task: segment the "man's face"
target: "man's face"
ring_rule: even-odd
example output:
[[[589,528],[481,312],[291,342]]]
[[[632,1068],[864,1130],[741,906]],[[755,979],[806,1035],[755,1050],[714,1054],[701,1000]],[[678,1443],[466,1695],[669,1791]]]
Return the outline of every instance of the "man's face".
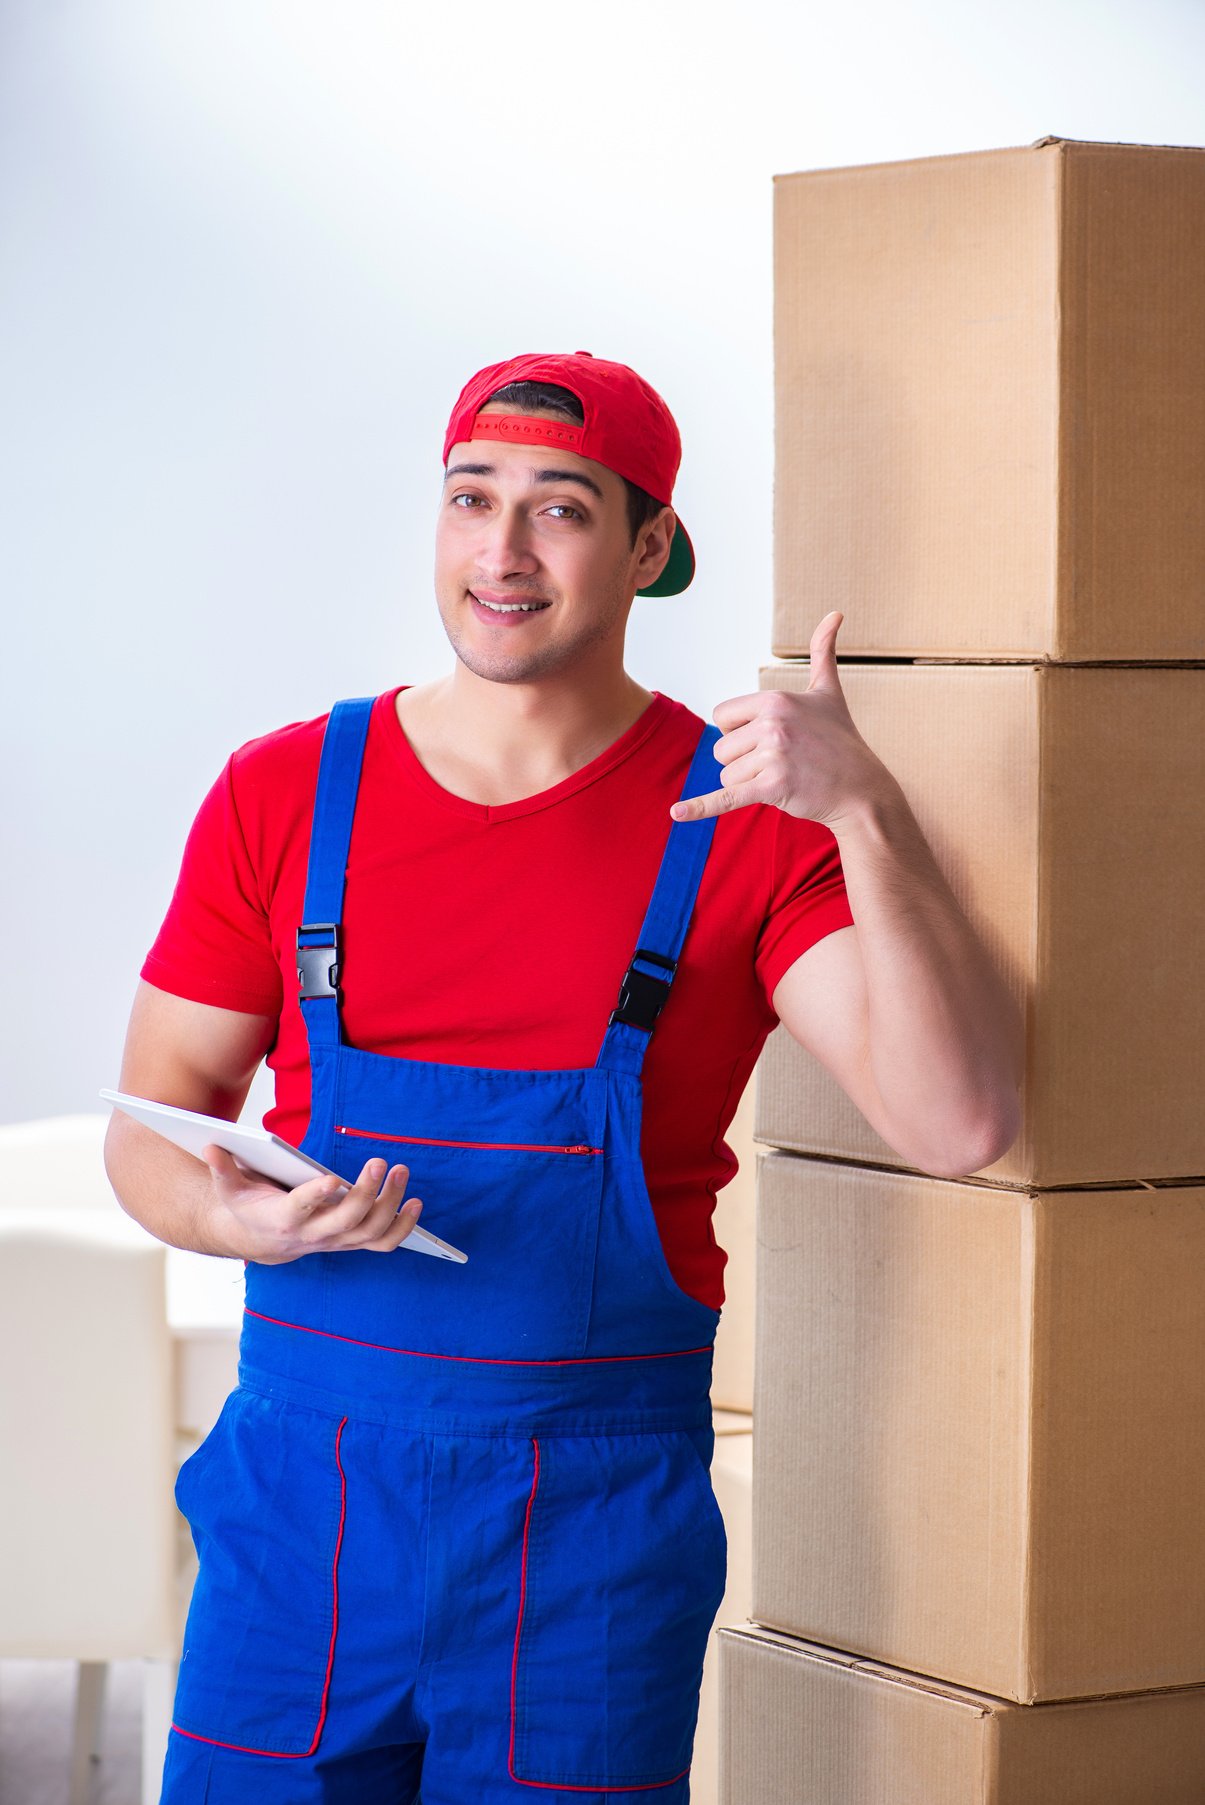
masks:
[[[665,559],[647,556],[647,529],[631,547],[624,482],[613,471],[574,453],[554,448],[479,440],[455,444],[449,455],[436,532],[435,586],[441,617],[456,655],[476,675],[497,682],[527,682],[589,664],[593,655],[613,646],[621,658],[626,621],[635,589],[652,580]],[[674,517],[668,508],[661,540],[667,550]],[[502,405],[484,411],[509,412]]]

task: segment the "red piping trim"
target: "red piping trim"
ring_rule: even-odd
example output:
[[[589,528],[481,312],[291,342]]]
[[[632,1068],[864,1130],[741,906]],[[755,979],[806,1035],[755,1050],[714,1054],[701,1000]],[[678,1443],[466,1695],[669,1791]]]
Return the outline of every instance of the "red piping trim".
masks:
[[[690,1772],[690,1763],[681,1772],[667,1780],[643,1785],[609,1785],[605,1787],[574,1785],[561,1782],[541,1782],[523,1779],[511,1772],[511,1776],[517,1783],[525,1786],[543,1789],[591,1793],[597,1796],[601,1792],[605,1798],[614,1793],[624,1793],[659,1789],[677,1783]]]
[[[539,1442],[533,1438],[534,1466],[532,1486],[528,1497],[523,1531],[520,1594],[512,1661],[510,1712],[511,1719],[508,1767],[510,1778],[518,1784],[539,1789],[597,1793],[628,1792],[651,1790],[674,1784],[690,1771],[690,1764],[669,1780],[643,1785],[604,1786],[567,1784],[562,1782],[542,1782],[524,1779],[515,1771],[515,1761],[517,1672],[522,1628],[525,1613],[530,1523],[538,1488],[540,1469]]]
[[[402,1144],[426,1145],[491,1150],[537,1151],[564,1154],[601,1154],[604,1149],[583,1145],[566,1146],[562,1145],[508,1143],[492,1143],[390,1134],[339,1125],[333,1131],[338,1134]]]
[[[508,1770],[512,1779],[517,1780],[514,1763],[514,1754],[516,1730],[516,1701],[517,1671],[522,1627],[525,1611],[530,1521],[538,1487],[540,1467],[539,1442],[534,1437],[532,1443],[534,1458],[533,1480],[527,1503],[522,1540],[520,1594],[512,1660],[510,1708],[510,1736],[508,1758]]]
[[[370,1342],[277,1319],[248,1308],[244,1314],[270,1324],[371,1349],[415,1357],[463,1363],[558,1367],[573,1364],[596,1364],[680,1357],[711,1351],[709,1346],[655,1353],[542,1360],[501,1359],[488,1357],[456,1356],[389,1346]]]
[[[340,1516],[332,1566],[332,1624],[318,1720],[310,1746],[304,1751],[293,1752],[271,1751],[234,1744],[186,1730],[173,1722],[171,1728],[177,1734],[209,1745],[269,1758],[288,1759],[303,1759],[311,1757],[318,1748],[327,1712],[339,1617],[338,1570],[346,1516],[346,1477],[340,1454],[341,1437],[347,1421],[346,1417],[339,1422],[334,1445],[335,1462],[340,1476]]]
[[[344,1417],[339,1424],[335,1439],[335,1460],[340,1478],[340,1516],[332,1567],[332,1622],[319,1718],[308,1754],[313,1754],[317,1748],[326,1717],[338,1626],[339,1614],[338,1570],[346,1516],[346,1477],[341,1460],[341,1437],[348,1418]]]

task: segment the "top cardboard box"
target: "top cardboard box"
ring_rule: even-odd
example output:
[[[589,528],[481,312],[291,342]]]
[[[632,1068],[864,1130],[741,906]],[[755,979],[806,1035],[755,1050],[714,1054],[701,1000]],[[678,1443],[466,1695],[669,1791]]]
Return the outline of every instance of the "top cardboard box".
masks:
[[[805,654],[813,627],[830,608],[843,609],[842,654],[1077,661],[1205,661],[1205,150],[1043,140],[1032,147],[780,176],[775,181],[776,516],[774,654]]]

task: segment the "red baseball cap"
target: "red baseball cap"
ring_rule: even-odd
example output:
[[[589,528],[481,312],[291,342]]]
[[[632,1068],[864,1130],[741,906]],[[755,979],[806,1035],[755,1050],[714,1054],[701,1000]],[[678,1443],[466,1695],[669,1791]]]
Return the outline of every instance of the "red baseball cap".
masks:
[[[443,458],[445,466],[453,444],[482,439],[560,447],[597,462],[641,488],[664,505],[669,505],[681,458],[681,440],[676,424],[663,398],[630,367],[578,351],[572,354],[524,354],[482,369],[466,383],[452,411],[444,441]],[[542,380],[560,385],[575,395],[583,409],[584,423],[520,414],[481,414],[480,409],[500,389],[514,382]],[[682,522],[678,518],[667,565],[657,580],[637,593],[656,596],[681,593],[692,580],[695,568],[693,548]]]

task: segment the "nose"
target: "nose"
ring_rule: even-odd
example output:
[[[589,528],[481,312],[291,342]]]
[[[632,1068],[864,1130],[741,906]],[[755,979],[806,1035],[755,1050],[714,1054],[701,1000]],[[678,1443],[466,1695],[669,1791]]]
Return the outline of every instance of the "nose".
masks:
[[[501,582],[510,576],[530,574],[538,568],[539,561],[534,551],[523,511],[518,508],[499,507],[485,523],[476,549],[478,565],[483,577],[495,582]]]

